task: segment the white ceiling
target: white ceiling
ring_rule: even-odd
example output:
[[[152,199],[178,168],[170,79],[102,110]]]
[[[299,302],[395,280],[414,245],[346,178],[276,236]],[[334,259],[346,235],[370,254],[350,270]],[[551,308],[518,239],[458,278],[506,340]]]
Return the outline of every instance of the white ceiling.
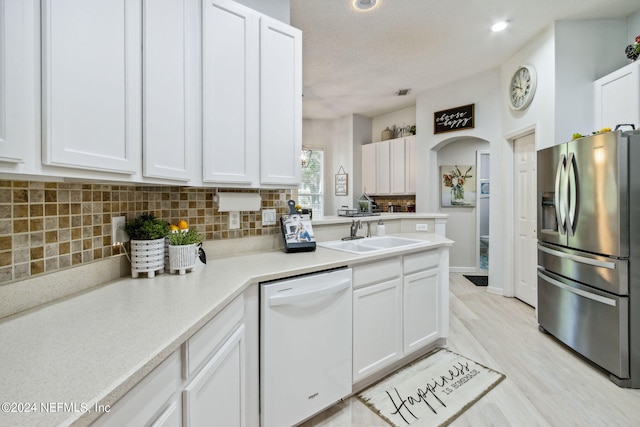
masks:
[[[380,6],[369,12],[355,12],[351,6],[352,0],[291,0],[291,25],[303,31],[303,117],[317,119],[331,119],[354,113],[371,117],[415,105],[415,95],[430,88],[469,77],[479,72],[500,66],[537,34],[557,20],[625,17],[640,9],[640,0],[379,0]],[[489,28],[495,21],[507,19],[512,25],[502,33],[492,33]],[[411,88],[410,96],[396,97],[397,90]],[[620,54],[625,55],[623,46]]]

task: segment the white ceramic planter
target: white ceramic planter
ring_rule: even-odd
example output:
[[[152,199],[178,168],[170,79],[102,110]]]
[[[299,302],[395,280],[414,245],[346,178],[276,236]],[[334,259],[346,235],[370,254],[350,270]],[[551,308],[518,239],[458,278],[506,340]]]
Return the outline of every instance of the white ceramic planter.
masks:
[[[185,274],[186,270],[190,270],[195,267],[198,253],[197,244],[191,244],[187,245],[168,245],[169,253],[169,269],[171,273],[178,272],[180,275]]]
[[[131,240],[131,270],[132,278],[137,278],[140,273],[147,273],[149,278],[155,277],[155,272],[164,273],[165,251],[165,239],[161,238],[154,240]]]

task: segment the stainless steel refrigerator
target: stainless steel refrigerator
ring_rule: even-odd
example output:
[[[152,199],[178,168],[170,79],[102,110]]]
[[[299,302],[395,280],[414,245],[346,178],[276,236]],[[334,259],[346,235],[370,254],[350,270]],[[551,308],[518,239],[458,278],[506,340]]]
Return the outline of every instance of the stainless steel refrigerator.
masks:
[[[608,372],[612,381],[623,387],[640,388],[640,131],[614,131],[582,138],[538,151],[537,156],[538,236],[538,294],[537,313],[540,329],[549,333]]]

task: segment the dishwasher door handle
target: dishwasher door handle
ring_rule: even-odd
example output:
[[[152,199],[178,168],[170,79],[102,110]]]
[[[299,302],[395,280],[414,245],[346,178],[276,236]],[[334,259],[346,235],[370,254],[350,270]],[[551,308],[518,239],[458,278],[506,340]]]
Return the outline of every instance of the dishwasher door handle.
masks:
[[[293,304],[337,293],[351,287],[351,280],[349,279],[335,284],[305,292],[279,296],[273,296],[268,298],[268,303],[269,307]]]

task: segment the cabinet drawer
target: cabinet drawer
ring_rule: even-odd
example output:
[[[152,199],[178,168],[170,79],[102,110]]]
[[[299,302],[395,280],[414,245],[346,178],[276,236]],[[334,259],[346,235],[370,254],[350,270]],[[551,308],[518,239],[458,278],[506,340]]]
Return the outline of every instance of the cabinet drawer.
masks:
[[[183,374],[186,379],[190,378],[217,348],[223,343],[224,339],[232,333],[236,325],[240,323],[244,315],[244,297],[240,295],[204,326],[185,343],[183,347],[184,355],[184,365]]]
[[[155,418],[160,419],[166,415],[170,399],[180,388],[182,383],[180,372],[180,356],[179,351],[175,351],[139,383],[112,406],[111,410],[97,420],[91,427],[104,426],[149,425]]]
[[[380,282],[396,277],[401,275],[402,271],[400,259],[398,256],[387,260],[383,260],[359,266],[353,269],[353,285],[354,289],[362,286]]]
[[[431,250],[429,251],[406,255],[404,258],[404,274],[410,274],[415,272],[438,267],[440,259],[440,250]]]

